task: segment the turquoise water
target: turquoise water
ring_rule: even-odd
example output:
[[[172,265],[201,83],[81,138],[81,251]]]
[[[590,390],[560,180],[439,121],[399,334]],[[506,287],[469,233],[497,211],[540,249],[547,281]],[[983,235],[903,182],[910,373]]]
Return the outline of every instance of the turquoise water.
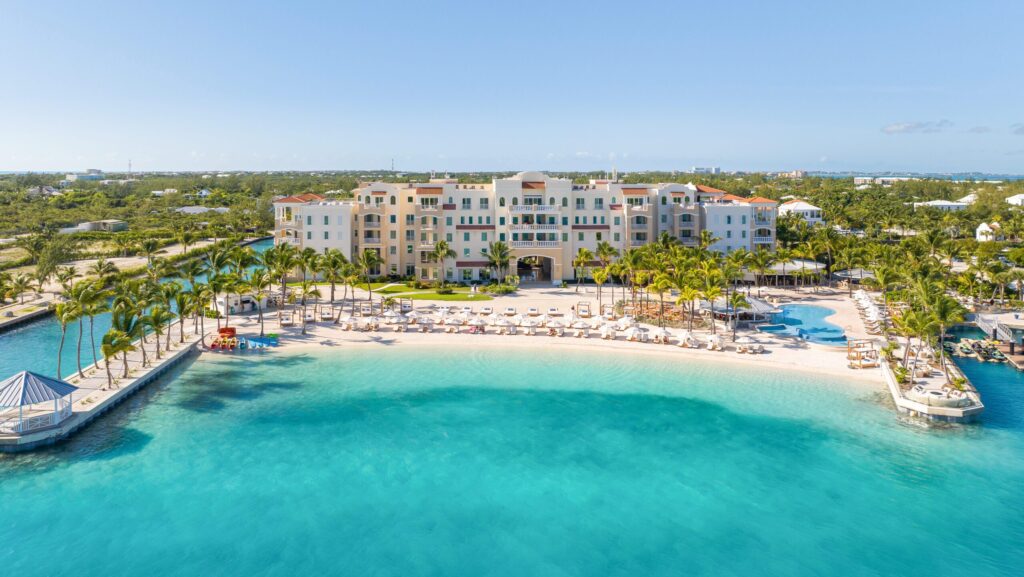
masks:
[[[60,326],[54,317],[50,315],[0,334],[0,380],[23,370],[29,370],[52,376],[56,376],[57,354],[60,337]],[[78,338],[78,327],[77,323],[69,327],[62,356],[62,371],[66,377],[76,373],[76,350]],[[110,313],[95,316],[94,329],[98,356],[100,356],[99,347],[102,336],[110,327]],[[82,349],[82,363],[84,367],[92,362],[92,350],[90,346],[88,320],[84,318]],[[273,241],[268,239],[255,242],[251,246],[259,253],[274,245]],[[178,279],[183,285],[187,285],[187,281]],[[197,280],[204,281],[204,276]]]
[[[881,387],[755,368],[623,353],[389,347],[385,339],[373,348],[338,347],[287,358],[208,356],[144,391],[65,444],[31,455],[0,455],[0,565],[11,575],[135,575],[460,575],[519,576],[782,575],[1017,575],[1024,564],[1024,428],[1018,415],[975,426],[926,431],[897,421]]]
[[[797,337],[819,344],[836,345],[845,345],[846,339],[842,328],[827,321],[826,318],[834,314],[834,309],[815,305],[791,304],[780,306],[782,313],[773,315],[773,325],[758,327],[764,332],[769,332]]]

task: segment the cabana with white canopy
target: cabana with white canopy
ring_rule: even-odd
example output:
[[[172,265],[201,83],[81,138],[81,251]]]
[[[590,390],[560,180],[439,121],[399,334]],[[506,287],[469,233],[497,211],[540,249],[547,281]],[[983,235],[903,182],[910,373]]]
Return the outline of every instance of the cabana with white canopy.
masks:
[[[27,371],[23,371],[0,382],[0,433],[24,434],[56,426],[72,415],[73,393],[78,389],[69,383]]]

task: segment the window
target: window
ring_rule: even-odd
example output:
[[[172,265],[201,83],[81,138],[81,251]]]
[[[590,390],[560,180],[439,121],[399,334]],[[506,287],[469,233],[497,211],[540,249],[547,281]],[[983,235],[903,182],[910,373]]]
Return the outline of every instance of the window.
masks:
[[[392,240],[396,240],[397,236],[397,231],[393,230],[389,231],[389,239]]]
[[[612,204],[616,204],[616,197],[611,197],[610,202]]]
[[[742,215],[741,218],[741,223],[745,225],[746,223],[747,225],[747,217],[746,215]]]
[[[489,225],[491,224],[491,218],[492,217],[488,216],[486,218],[486,224]]]
[[[447,202],[449,204],[454,204],[454,202],[453,197],[449,196]]]
[[[574,219],[574,224],[580,224],[580,218],[579,216],[575,216]]]
[[[328,240],[329,238],[329,233],[328,231],[324,231],[323,236],[324,240]]]
[[[578,241],[582,242],[584,239],[584,234],[583,232],[579,232],[578,235]]]
[[[500,233],[499,235],[499,239],[501,242],[505,242],[506,240],[506,234],[504,233]]]
[[[606,224],[606,218],[605,216],[601,216],[600,219],[600,224],[602,224],[602,225]]]
[[[562,233],[562,242],[568,242],[568,233]]]
[[[462,281],[471,281],[472,279],[472,269],[465,268],[461,270]]]
[[[407,230],[405,236],[406,241],[411,241],[415,238],[413,230]]]
[[[396,215],[392,214],[393,215],[389,215],[389,222],[392,224],[396,224],[396,219],[397,219]]]
[[[600,242],[601,240],[602,242],[602,234],[601,232],[597,232],[596,235],[596,240]]]
[[[742,238],[747,238],[747,232],[746,230],[742,230],[741,233]]]
[[[471,199],[469,198],[463,198],[461,203],[463,211],[464,210],[470,210],[471,208]]]
[[[603,199],[601,198],[596,198],[594,201],[594,208],[598,210],[602,210],[604,208],[603,203]]]
[[[585,199],[583,198],[576,198],[575,209],[580,210],[585,209]]]
[[[392,245],[392,246],[389,247],[389,254],[394,255],[398,254],[397,253],[397,247]]]
[[[561,206],[567,208],[568,206],[568,198],[566,197],[562,197],[561,202]]]
[[[556,205],[555,204],[555,198],[553,197],[549,197],[549,201],[548,204],[552,206]]]
[[[731,225],[732,223],[732,219],[731,215],[726,215],[726,225]]]
[[[661,199],[661,204],[662,206],[666,206],[667,204],[667,198],[666,196],[662,196]]]
[[[469,242],[470,240],[470,233],[468,232],[464,232],[463,242]]]
[[[615,242],[619,242],[620,240],[620,233],[613,233],[613,241]]]
[[[306,224],[308,225],[312,225],[312,217],[311,215],[307,215],[307,220]]]
[[[307,237],[306,235],[307,240],[311,240],[312,238],[312,233],[311,231],[307,231]]]
[[[562,224],[563,226],[567,226],[569,224],[567,216],[563,216],[562,219]]]
[[[329,216],[325,215],[324,215],[323,220],[323,224],[326,225],[324,226],[329,225]]]
[[[500,197],[502,198],[499,198],[499,205],[500,207],[504,207],[506,206],[506,202],[504,197]]]
[[[615,226],[619,226],[620,224],[620,218],[619,216],[615,216],[613,222],[613,223]]]
[[[409,244],[411,245],[407,245],[406,250],[407,248],[407,254],[412,254],[413,252],[413,245]]]
[[[410,204],[414,203],[414,197],[410,196],[408,196],[407,199],[407,203],[411,203]]]
[[[466,224],[465,220],[465,216],[460,216],[460,224]]]
[[[464,257],[468,257],[471,256],[470,251],[470,250],[468,247],[463,249],[463,255]]]
[[[507,219],[503,216],[499,217],[499,225],[501,226],[505,226],[506,220]]]
[[[485,242],[488,240],[487,234],[488,233],[485,232],[481,233],[481,239],[484,243]]]
[[[731,239],[732,237],[732,231],[730,230],[728,231],[726,231],[726,237],[727,239]]]
[[[518,205],[518,199],[517,197],[513,197],[511,202],[512,206],[514,206]]]
[[[389,204],[393,206],[396,205],[396,197],[392,195],[393,196],[389,196]]]
[[[660,219],[661,223],[666,224],[667,222],[667,214],[662,214],[660,217]]]
[[[453,222],[453,218],[451,216],[447,216],[446,219],[446,226],[452,226]]]
[[[446,236],[446,241],[450,243],[453,241],[453,237],[452,233],[447,233]]]
[[[485,210],[489,209],[489,199],[485,198],[481,198],[479,202],[479,205],[480,209]]]
[[[415,222],[415,216],[413,215],[407,215],[406,218],[406,225],[413,225]]]

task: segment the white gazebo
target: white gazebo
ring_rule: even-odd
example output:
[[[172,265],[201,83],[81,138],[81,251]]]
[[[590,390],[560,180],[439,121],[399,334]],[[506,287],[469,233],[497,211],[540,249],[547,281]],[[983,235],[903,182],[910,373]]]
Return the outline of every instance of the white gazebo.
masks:
[[[24,434],[56,426],[72,415],[73,393],[78,389],[69,383],[27,371],[23,371],[0,382],[0,433],[17,434]]]

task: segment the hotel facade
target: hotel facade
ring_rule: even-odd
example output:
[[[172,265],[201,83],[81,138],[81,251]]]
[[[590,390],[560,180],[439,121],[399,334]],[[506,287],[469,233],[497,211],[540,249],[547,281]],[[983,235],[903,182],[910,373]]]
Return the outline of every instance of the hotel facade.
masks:
[[[595,251],[599,242],[606,241],[621,252],[656,241],[665,232],[686,246],[697,246],[704,229],[717,239],[709,249],[719,251],[775,249],[777,202],[762,198],[741,198],[713,188],[690,184],[626,184],[601,179],[581,184],[535,172],[522,172],[512,177],[493,180],[491,184],[462,184],[450,179],[433,179],[427,183],[365,183],[353,191],[353,200],[327,200],[312,193],[275,200],[275,243],[317,250],[338,249],[350,259],[368,249],[378,252],[384,265],[374,274],[408,276],[420,279],[465,282],[485,280],[491,275],[483,252],[491,242],[502,241],[510,247],[513,260],[509,270],[526,277],[522,280],[560,282],[574,279],[572,262],[580,247]],[[436,242],[445,239],[457,255],[440,268],[430,255]]]

